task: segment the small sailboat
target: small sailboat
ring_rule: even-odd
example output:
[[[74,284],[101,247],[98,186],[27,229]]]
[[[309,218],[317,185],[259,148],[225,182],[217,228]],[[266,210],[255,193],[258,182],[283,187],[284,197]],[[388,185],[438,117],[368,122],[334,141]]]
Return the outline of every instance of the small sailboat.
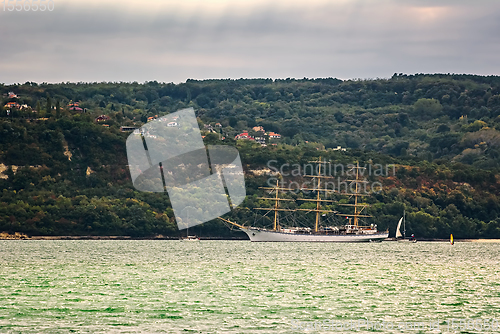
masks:
[[[401,242],[404,241],[410,241],[414,243],[418,242],[417,241],[414,235],[415,234],[412,234],[410,239],[406,239],[406,231],[405,220],[406,222],[405,216],[405,212],[404,210],[404,214],[399,221],[396,230],[396,240]],[[403,235],[401,232],[401,225],[403,222]]]
[[[450,244],[453,245],[454,245],[454,241],[453,234],[451,234],[450,237]]]
[[[402,216],[398,223],[396,231],[396,239],[403,237],[403,241],[404,239],[403,235],[402,235],[400,230],[403,219],[403,218]]]
[[[200,238],[198,236],[194,235],[189,235],[189,226],[186,231],[186,237],[182,237],[181,240],[182,241],[200,241]]]
[[[190,235],[186,236],[188,237],[184,237],[180,240],[185,241],[200,241],[200,238],[196,236]]]

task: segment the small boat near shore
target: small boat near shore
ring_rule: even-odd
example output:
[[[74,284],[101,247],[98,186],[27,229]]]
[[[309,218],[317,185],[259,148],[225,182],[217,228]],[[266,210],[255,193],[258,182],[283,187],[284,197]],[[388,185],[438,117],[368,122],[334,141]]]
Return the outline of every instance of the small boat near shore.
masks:
[[[183,238],[182,236],[181,241],[200,241],[200,238],[196,236],[192,235],[184,237]]]
[[[406,228],[405,221],[406,223],[405,214],[405,210],[403,216],[399,221],[396,229],[396,233],[395,240],[399,242],[409,242],[416,243],[417,241],[413,233],[410,238],[406,239]],[[401,233],[401,225],[403,222],[403,233]]]

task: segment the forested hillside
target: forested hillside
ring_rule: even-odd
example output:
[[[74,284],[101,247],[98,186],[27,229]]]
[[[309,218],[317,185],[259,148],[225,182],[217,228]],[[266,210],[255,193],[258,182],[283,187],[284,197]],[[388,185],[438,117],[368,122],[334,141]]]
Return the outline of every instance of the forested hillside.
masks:
[[[186,107],[194,107],[207,143],[237,145],[246,168],[247,200],[230,217],[244,224],[265,224],[270,222],[251,209],[271,204],[256,198],[263,194],[258,186],[265,186],[269,176],[254,171],[266,168],[269,160],[277,160],[277,164],[304,164],[319,157],[339,163],[396,164],[396,174],[370,178],[383,183],[383,191],[366,199],[371,205],[370,212],[379,229],[389,228],[394,233],[395,224],[406,208],[409,232],[421,237],[446,237],[452,232],[457,238],[500,237],[500,78],[466,75],[395,75],[391,79],[342,81],[337,79],[258,79],[189,81],[180,84],[148,83],[85,83],[0,85],[0,185],[3,190],[0,199],[0,231],[21,232],[33,235],[129,235],[134,237],[177,236],[178,232],[167,195],[137,192],[132,186],[126,160],[125,141],[130,132],[121,132],[121,126],[139,127],[149,120]],[[202,236],[237,236],[219,222],[212,221],[194,229]],[[246,132],[251,139],[234,140],[235,136]],[[289,197],[310,196],[300,192]],[[304,208],[311,204],[296,203]],[[269,133],[280,134],[272,139]]]

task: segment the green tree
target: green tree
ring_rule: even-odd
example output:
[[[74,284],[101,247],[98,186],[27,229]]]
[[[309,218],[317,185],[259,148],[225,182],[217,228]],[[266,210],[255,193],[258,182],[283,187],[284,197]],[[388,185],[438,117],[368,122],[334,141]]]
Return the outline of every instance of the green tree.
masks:
[[[39,116],[42,110],[41,109],[41,105],[39,99],[37,102],[36,109],[37,112]]]
[[[49,115],[51,114],[52,105],[52,101],[51,100],[50,95],[47,95],[46,106],[46,114]]]
[[[55,114],[56,118],[60,118],[61,114],[60,103],[59,98],[57,101],[56,99]]]
[[[415,111],[417,115],[423,115],[424,117],[427,116],[427,118],[434,118],[439,117],[443,109],[443,108],[439,101],[435,99],[421,98],[415,102],[413,106]]]

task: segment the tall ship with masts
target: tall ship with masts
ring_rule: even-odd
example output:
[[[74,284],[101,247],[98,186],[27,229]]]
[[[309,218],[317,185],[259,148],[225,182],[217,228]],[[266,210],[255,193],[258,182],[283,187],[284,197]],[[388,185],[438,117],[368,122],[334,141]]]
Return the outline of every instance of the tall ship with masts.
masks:
[[[275,187],[261,187],[266,190],[274,197],[261,197],[261,199],[275,202],[272,208],[256,208],[260,210],[267,210],[274,213],[273,228],[249,227],[235,223],[223,218],[219,217],[222,221],[234,225],[247,234],[252,242],[370,242],[381,241],[388,238],[389,231],[379,232],[376,225],[362,225],[360,218],[367,218],[371,217],[362,211],[369,206],[358,199],[369,195],[361,193],[360,184],[367,182],[360,177],[360,170],[365,167],[359,167],[359,163],[352,167],[352,174],[356,177],[352,180],[345,180],[354,187],[349,187],[352,191],[343,193],[322,187],[323,180],[331,177],[322,174],[322,166],[324,162],[320,160],[313,163],[318,163],[318,175],[303,175],[313,178],[314,189],[312,189],[316,194],[315,198],[302,198],[297,200],[315,203],[315,208],[306,208],[288,209],[282,206],[282,202],[295,201],[296,200],[280,197],[280,193],[291,190],[280,187],[278,179]],[[280,213],[288,211],[303,211],[315,214],[315,220],[314,227],[291,227],[283,226],[280,222]],[[348,224],[337,226],[328,226],[322,221],[322,217],[330,213],[339,216],[345,216],[348,220]],[[354,208],[352,213],[342,213],[325,207],[327,203],[331,203]],[[351,203],[339,203],[333,200],[324,198],[328,193],[335,193],[343,196],[347,196]]]

